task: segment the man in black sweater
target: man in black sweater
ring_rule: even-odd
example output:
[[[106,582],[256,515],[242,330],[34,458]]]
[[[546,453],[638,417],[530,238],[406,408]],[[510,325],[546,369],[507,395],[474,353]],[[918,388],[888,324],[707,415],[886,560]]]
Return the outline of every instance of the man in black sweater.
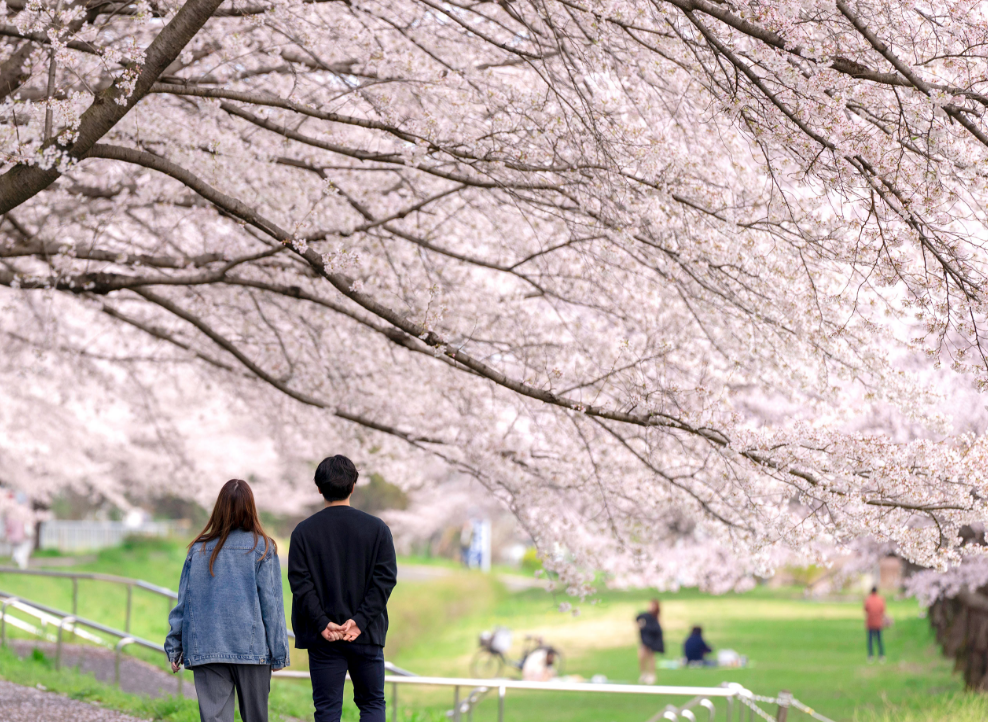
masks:
[[[384,667],[383,649],[388,628],[387,601],[396,582],[397,566],[392,536],[386,524],[378,518],[352,508],[349,502],[358,474],[351,460],[339,455],[322,460],[316,471],[315,482],[326,501],[326,507],[298,525],[292,534],[288,560],[288,578],[293,593],[292,624],[296,637],[296,648],[308,650],[316,722],[340,722],[346,672],[350,673],[361,722],[385,722]]]

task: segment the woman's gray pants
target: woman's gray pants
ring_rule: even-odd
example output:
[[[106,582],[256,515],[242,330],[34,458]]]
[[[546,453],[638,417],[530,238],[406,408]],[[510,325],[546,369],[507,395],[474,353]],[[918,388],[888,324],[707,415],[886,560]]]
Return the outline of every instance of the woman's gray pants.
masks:
[[[234,722],[234,691],[238,699],[240,714],[243,722],[268,722],[268,699],[270,687],[271,665],[216,663],[192,666],[199,706],[201,722]]]

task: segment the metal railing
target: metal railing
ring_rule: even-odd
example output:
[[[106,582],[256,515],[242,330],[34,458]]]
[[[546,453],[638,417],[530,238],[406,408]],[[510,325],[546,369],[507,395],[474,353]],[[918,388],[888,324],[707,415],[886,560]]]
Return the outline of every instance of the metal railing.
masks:
[[[130,635],[133,594],[133,588],[141,589],[174,601],[179,597],[175,591],[142,580],[99,573],[43,570],[23,570],[18,568],[0,567],[0,573],[16,574],[71,579],[73,588],[72,612],[68,613],[0,590],[0,599],[4,600],[0,605],[0,646],[6,643],[7,607],[9,606],[40,619],[44,625],[55,624],[58,630],[56,659],[61,657],[62,624],[69,626],[72,633],[97,644],[103,644],[104,640],[76,629],[72,622],[115,636],[122,641],[117,643],[116,667],[119,668],[120,650],[131,644],[159,651],[164,655],[164,646]],[[78,580],[89,580],[124,585],[127,590],[127,599],[125,629],[121,630],[78,617]],[[41,629],[19,623],[15,618],[9,618],[11,625],[50,641],[55,641]],[[386,671],[397,676],[414,676],[414,674],[389,662],[385,662]],[[291,640],[296,637],[290,628],[286,633]],[[282,672],[274,672],[274,676],[280,676]],[[44,616],[38,618],[38,611]],[[181,689],[181,676],[178,683]]]
[[[725,703],[728,722],[743,722],[744,709],[748,709],[750,718],[754,694],[739,684],[731,683],[716,687],[703,687],[592,683],[557,681],[536,682],[501,679],[485,680],[477,679],[416,676],[410,677],[386,676],[384,683],[392,685],[391,722],[397,722],[398,710],[398,689],[399,685],[453,688],[453,708],[448,714],[454,722],[471,721],[473,709],[484,696],[496,690],[498,699],[498,722],[504,722],[505,701],[508,690],[524,690],[528,691],[636,695],[647,697],[690,697],[690,700],[680,705],[668,705],[649,721],[665,720],[696,722],[697,718],[693,709],[703,709],[706,722],[713,722],[718,711],[713,699],[722,699]],[[279,676],[291,678],[308,679],[308,672],[282,671]],[[464,698],[461,693],[464,689],[470,690]]]
[[[71,616],[78,614],[78,580],[91,580],[124,585],[127,589],[126,621],[123,632],[129,635],[130,631],[133,593],[135,587],[167,598],[171,601],[176,601],[179,595],[174,591],[142,580],[99,573],[21,569],[8,567],[0,567],[0,573],[28,575],[71,579],[73,587],[72,608]],[[414,676],[413,673],[386,662],[387,671],[400,676]],[[43,606],[27,600],[22,601],[39,609],[45,609]],[[286,635],[291,639],[295,638],[293,631],[289,628]],[[3,625],[3,613],[0,609],[0,625]],[[52,612],[59,614],[66,614],[63,612]]]
[[[60,669],[61,665],[63,645],[63,632],[71,633],[105,648],[112,648],[114,652],[114,682],[118,687],[120,683],[120,663],[121,655],[126,647],[134,645],[163,654],[166,654],[162,645],[131,635],[127,632],[35,602],[29,601],[0,590],[0,599],[4,599],[0,606],[0,646],[6,645],[7,625],[15,627],[56,644],[55,669]],[[40,628],[10,616],[11,608],[38,620],[42,624]],[[101,637],[94,635],[78,627],[83,627],[116,638],[116,643],[110,643]],[[57,627],[57,635],[54,639],[44,630],[48,624]],[[184,675],[181,670],[178,674],[178,694],[182,695]]]
[[[141,580],[100,573],[59,571],[38,569],[21,569],[14,567],[0,567],[0,574],[12,574],[71,579],[73,588],[72,599],[72,615],[78,614],[78,581],[83,580],[91,580],[121,585],[126,587],[127,597],[126,608],[125,631],[130,633],[132,611],[133,591],[135,587],[172,600],[177,600],[177,593],[169,589]]]
[[[496,690],[498,695],[498,722],[503,722],[505,701],[508,690],[575,692],[599,694],[632,694],[652,697],[689,696],[690,700],[680,705],[669,704],[647,722],[679,721],[698,722],[694,709],[703,709],[706,714],[705,722],[713,722],[716,715],[715,699],[723,699],[726,707],[726,722],[747,722],[754,722],[756,717],[771,722],[786,722],[789,709],[796,709],[821,722],[833,722],[783,690],[778,697],[758,696],[738,683],[725,683],[718,687],[699,687],[567,682],[563,681],[533,682],[499,679],[491,680],[418,676],[385,661],[386,672],[385,683],[392,685],[391,722],[397,722],[399,685],[453,688],[453,709],[446,714],[455,722],[472,721],[473,708],[490,693]],[[119,685],[120,654],[131,644],[164,653],[164,646],[130,635],[132,591],[135,587],[173,600],[177,600],[177,592],[140,580],[98,573],[34,570],[0,567],[0,574],[8,573],[67,578],[73,581],[73,610],[71,614],[0,591],[0,645],[5,643],[9,606],[56,626],[59,631],[56,638],[10,617],[10,625],[56,642],[56,667],[60,664],[63,629],[107,647],[104,641],[86,634],[79,626],[87,627],[115,637],[119,640],[115,645],[115,683]],[[78,617],[78,582],[81,578],[127,586],[126,630],[119,630]],[[272,677],[309,679],[309,672],[283,670],[273,673]],[[774,717],[758,706],[759,702],[778,706]],[[182,688],[182,676],[179,672],[179,695]],[[295,638],[293,632],[288,629],[288,637]],[[463,689],[470,690],[461,698]]]
[[[716,707],[710,698],[722,698],[726,700],[728,722],[734,720],[735,701],[737,701],[738,722],[743,722],[744,703],[752,706],[753,694],[739,685],[733,684],[717,687],[653,686],[618,684],[592,684],[557,681],[531,682],[499,679],[489,680],[416,676],[387,662],[385,683],[392,686],[391,722],[398,722],[398,685],[409,685],[453,688],[454,703],[449,715],[455,722],[472,721],[474,706],[490,692],[498,690],[498,722],[503,722],[508,689],[550,692],[580,692],[653,696],[692,696],[691,701],[679,706],[669,705],[652,719],[656,722],[663,720],[697,722],[691,709],[701,707],[707,712],[705,722],[714,722]],[[64,633],[74,634],[114,651],[114,684],[120,686],[120,657],[128,646],[134,645],[165,655],[163,646],[93,621],[45,605],[26,601],[0,589],[0,646],[5,645],[7,624],[56,643],[55,668],[61,669]],[[309,672],[282,670],[271,675],[281,678],[310,679]],[[41,629],[10,615],[11,609],[35,618],[42,624]],[[87,628],[116,638],[115,645],[79,627]],[[183,669],[178,672],[178,695],[183,695]],[[48,624],[58,629],[55,638],[44,630]],[[471,691],[461,701],[461,691],[465,688]],[[770,719],[763,711],[760,716]]]

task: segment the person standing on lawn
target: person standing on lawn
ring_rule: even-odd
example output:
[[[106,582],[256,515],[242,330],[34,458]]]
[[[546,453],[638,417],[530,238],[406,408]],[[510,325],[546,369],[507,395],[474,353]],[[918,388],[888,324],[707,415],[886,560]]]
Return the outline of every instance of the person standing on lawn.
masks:
[[[296,635],[296,648],[308,650],[316,722],[340,722],[345,679],[348,671],[353,684],[354,701],[359,709],[361,722],[386,722],[383,649],[388,628],[387,602],[396,582],[397,571],[395,550],[390,530],[382,520],[349,506],[358,473],[353,462],[344,456],[337,455],[323,460],[315,471],[315,484],[326,501],[325,508],[298,524],[291,537],[288,566],[288,578],[293,593],[292,625]]]
[[[5,536],[12,549],[12,559],[20,569],[28,569],[31,553],[34,548],[34,515],[28,504],[26,495],[22,492],[9,492],[8,497],[7,509],[4,519]]]
[[[289,649],[283,602],[281,569],[274,540],[265,533],[258,516],[251,489],[246,481],[233,479],[222,487],[207,525],[191,544],[181,573],[177,603],[168,616],[170,630],[163,646],[174,673],[183,665],[193,670],[201,722],[234,722],[234,696],[236,692],[242,722],[267,722],[271,672],[289,665]]]
[[[884,646],[882,636],[882,629],[887,626],[886,607],[885,600],[879,595],[877,587],[873,587],[870,594],[866,599],[864,606],[866,619],[868,662],[872,664],[874,655],[873,645],[877,643],[879,658],[880,663],[885,663]]]
[[[652,684],[656,681],[655,668],[655,654],[665,654],[663,632],[659,619],[660,611],[660,602],[654,598],[650,603],[648,611],[640,613],[636,619],[639,629],[640,637],[639,656],[640,674],[639,683],[646,684]]]

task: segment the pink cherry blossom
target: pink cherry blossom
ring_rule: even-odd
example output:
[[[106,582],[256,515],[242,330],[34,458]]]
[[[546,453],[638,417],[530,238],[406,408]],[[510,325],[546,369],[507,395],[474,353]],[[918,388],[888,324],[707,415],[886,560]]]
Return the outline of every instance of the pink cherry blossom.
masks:
[[[922,564],[943,569],[959,561],[958,528],[985,520],[987,446],[968,409],[952,407],[937,385],[948,374],[957,388],[987,384],[985,283],[988,192],[988,10],[979,2],[620,0],[459,2],[428,0],[167,0],[97,5],[61,0],[7,0],[0,52],[0,301],[3,479],[40,496],[81,483],[122,496],[163,488],[194,496],[222,480],[223,442],[205,443],[221,427],[258,440],[258,464],[274,499],[309,493],[306,464],[332,447],[410,488],[428,481],[435,465],[473,478],[517,516],[566,586],[580,593],[602,569],[617,583],[742,587],[789,551],[812,556],[868,535]],[[215,414],[216,423],[190,423],[198,413]],[[251,466],[248,447],[229,464]]]

